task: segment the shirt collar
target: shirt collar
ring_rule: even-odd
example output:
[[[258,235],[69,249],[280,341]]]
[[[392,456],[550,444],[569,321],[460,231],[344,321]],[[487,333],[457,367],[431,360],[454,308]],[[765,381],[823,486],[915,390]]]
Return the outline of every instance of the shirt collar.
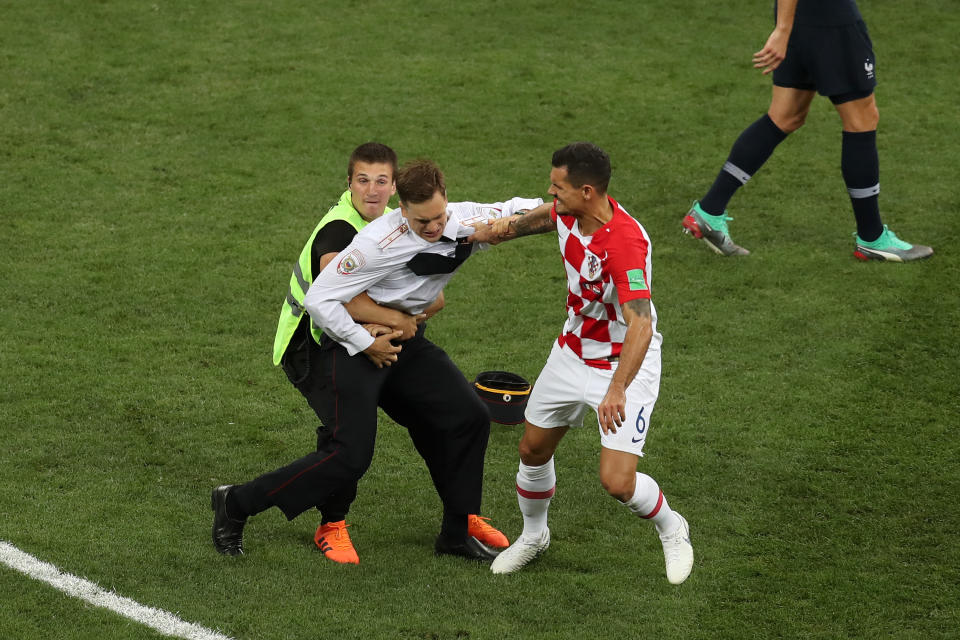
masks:
[[[447,210],[448,220],[446,225],[442,234],[443,238],[449,241],[456,241],[460,236],[459,232],[461,228],[465,228],[460,223],[459,218],[456,218],[448,206]]]
[[[448,219],[440,239],[435,242],[456,242],[461,237],[467,237],[474,231],[472,227],[468,227],[461,224],[459,218],[456,218],[448,206],[447,211]],[[403,216],[401,210],[397,209],[407,227],[407,233],[412,237],[422,242],[433,244],[417,235],[409,225]],[[462,234],[461,229],[464,231]]]

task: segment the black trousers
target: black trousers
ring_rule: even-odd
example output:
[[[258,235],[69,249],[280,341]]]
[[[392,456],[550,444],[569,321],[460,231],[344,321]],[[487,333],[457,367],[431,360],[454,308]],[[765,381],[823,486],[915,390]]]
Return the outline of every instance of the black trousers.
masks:
[[[324,424],[320,409],[321,403],[315,390],[323,387],[308,379],[313,375],[318,375],[322,373],[321,369],[311,367],[311,351],[318,348],[309,330],[309,320],[300,323],[282,358],[281,366],[290,381],[301,393],[322,422],[317,428],[317,451],[326,450],[330,444],[332,430]],[[344,520],[353,502],[356,498],[358,486],[356,482],[327,497],[326,503],[316,506],[322,516],[322,522],[332,522]]]
[[[232,493],[239,506],[251,516],[275,505],[290,519],[311,508],[325,505],[330,497],[350,491],[372,463],[377,426],[377,405],[409,432],[414,445],[426,463],[446,514],[480,513],[483,467],[490,426],[487,409],[446,353],[423,336],[423,326],[415,338],[405,341],[394,365],[378,369],[361,353],[351,357],[337,342],[325,337],[321,345],[309,349],[310,374],[297,386],[331,432],[327,446],[238,487]]]

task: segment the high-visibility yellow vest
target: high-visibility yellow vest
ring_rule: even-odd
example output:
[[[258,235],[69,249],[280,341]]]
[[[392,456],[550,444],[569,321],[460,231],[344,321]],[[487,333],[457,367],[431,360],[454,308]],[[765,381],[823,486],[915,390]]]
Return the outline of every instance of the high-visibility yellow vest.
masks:
[[[273,363],[279,365],[283,355],[298,326],[305,309],[303,305],[305,296],[313,280],[312,265],[312,248],[316,236],[323,227],[333,221],[340,220],[346,221],[359,232],[367,223],[355,209],[351,199],[351,192],[347,190],[336,204],[323,216],[311,235],[294,266],[287,295],[282,307],[274,344]],[[323,330],[311,322],[310,329],[314,340],[319,343]]]

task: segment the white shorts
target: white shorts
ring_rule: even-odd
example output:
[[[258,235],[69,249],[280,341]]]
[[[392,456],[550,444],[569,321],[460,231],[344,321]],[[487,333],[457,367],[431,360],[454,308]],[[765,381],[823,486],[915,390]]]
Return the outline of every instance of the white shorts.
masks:
[[[589,407],[595,411],[607,392],[614,370],[606,370],[590,367],[574,354],[555,343],[549,357],[534,385],[525,412],[525,419],[532,425],[543,428],[570,427],[583,426],[583,419]],[[642,367],[626,391],[626,418],[615,433],[603,434],[598,421],[597,425],[601,435],[601,446],[641,456],[653,409],[658,396],[661,370],[660,353],[647,351]]]

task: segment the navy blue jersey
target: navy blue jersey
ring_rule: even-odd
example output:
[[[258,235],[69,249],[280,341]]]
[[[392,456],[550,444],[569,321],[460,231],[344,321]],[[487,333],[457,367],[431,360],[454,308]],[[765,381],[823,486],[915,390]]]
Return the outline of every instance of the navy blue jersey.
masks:
[[[863,19],[854,0],[798,0],[794,21],[794,25],[817,26],[838,26],[852,24]],[[774,16],[776,15],[776,6]]]

